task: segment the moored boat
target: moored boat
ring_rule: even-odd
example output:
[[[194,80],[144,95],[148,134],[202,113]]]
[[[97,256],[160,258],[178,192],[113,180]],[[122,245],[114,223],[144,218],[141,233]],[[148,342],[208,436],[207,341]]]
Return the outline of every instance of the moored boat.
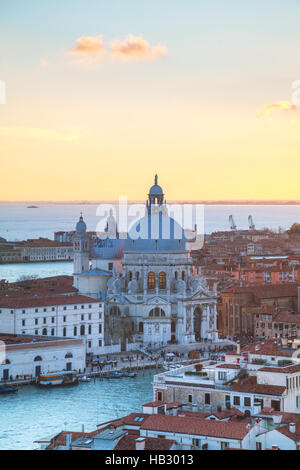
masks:
[[[16,393],[18,390],[18,388],[14,386],[8,385],[0,385],[0,394],[7,394]]]
[[[137,373],[135,372],[124,372],[123,375],[125,377],[133,378],[137,376]]]
[[[60,372],[50,372],[46,374],[41,374],[38,379],[37,383],[39,386],[46,387],[61,386],[70,385],[74,385],[78,384],[78,376],[76,372],[74,371],[62,371]]]
[[[80,382],[90,382],[91,380],[91,378],[86,376],[83,376],[78,379]]]
[[[124,375],[122,372],[120,372],[116,371],[113,371],[103,374],[103,378],[114,379],[120,378],[125,376]]]

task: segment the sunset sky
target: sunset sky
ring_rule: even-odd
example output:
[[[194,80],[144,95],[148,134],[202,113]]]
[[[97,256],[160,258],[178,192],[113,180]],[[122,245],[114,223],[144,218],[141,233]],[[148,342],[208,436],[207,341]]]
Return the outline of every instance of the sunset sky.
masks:
[[[0,104],[0,200],[111,200],[125,194],[129,199],[143,199],[157,172],[168,199],[224,200],[229,199],[300,199],[300,107],[292,104],[292,83],[300,78],[300,0],[151,0],[9,0],[0,0],[0,79],[6,83],[6,104]]]

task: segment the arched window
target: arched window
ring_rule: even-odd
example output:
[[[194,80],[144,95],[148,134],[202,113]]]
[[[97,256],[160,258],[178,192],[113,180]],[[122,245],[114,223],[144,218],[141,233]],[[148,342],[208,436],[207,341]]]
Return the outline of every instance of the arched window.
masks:
[[[174,274],[175,274],[175,280],[179,279],[178,278],[178,273],[176,270]]]
[[[47,336],[47,330],[45,327],[42,331],[42,335]]]
[[[128,271],[128,280],[131,281],[132,279],[132,272],[130,271]]]
[[[80,335],[83,336],[85,335],[85,327],[86,326],[82,325],[80,327]]]
[[[185,271],[182,271],[182,277],[181,275],[183,281],[184,279],[185,281]]]
[[[202,311],[200,307],[196,307],[194,311],[193,318],[194,325],[194,329],[195,337],[196,341],[199,341],[201,338],[201,333],[202,315]]]
[[[143,322],[140,322],[139,325],[139,333],[143,333]]]
[[[65,355],[65,358],[73,358],[73,354],[69,352]]]
[[[148,275],[148,289],[154,289],[155,287],[155,273],[153,272],[149,272]]]
[[[77,328],[75,325],[74,330],[74,336],[77,336]]]
[[[63,330],[63,336],[66,336],[66,327],[64,327]]]
[[[149,317],[165,317],[165,313],[164,310],[158,307],[157,307],[153,309],[149,312]]]
[[[92,333],[92,325],[89,325],[88,328],[88,334],[91,335]]]
[[[112,316],[116,316],[120,317],[121,316],[121,312],[119,308],[120,307],[114,306],[112,306],[110,310],[110,315]]]
[[[164,272],[160,272],[159,275],[159,288],[162,289],[166,289],[166,273]]]
[[[138,282],[140,275],[140,274],[137,270],[136,275],[136,279]]]
[[[40,356],[36,356],[34,359],[35,362],[42,361],[42,357]]]

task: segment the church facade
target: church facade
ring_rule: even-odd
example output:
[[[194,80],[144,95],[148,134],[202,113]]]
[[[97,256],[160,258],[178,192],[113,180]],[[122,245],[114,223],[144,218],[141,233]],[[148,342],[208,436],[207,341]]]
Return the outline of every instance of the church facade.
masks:
[[[156,176],[155,183],[150,189],[145,208],[145,216],[136,222],[124,239],[118,232],[116,221],[111,213],[108,219],[105,238],[97,238],[92,247],[91,265],[88,270],[88,237],[82,216],[77,225],[73,241],[74,253],[74,285],[78,288],[80,293],[105,300],[105,343],[109,345],[120,341],[124,351],[128,342],[141,343],[145,346],[157,347],[172,343],[187,344],[206,339],[216,341],[218,337],[217,328],[216,292],[208,290],[204,279],[196,272],[191,254],[188,250],[184,230],[174,219],[169,216],[162,188],[158,184]]]

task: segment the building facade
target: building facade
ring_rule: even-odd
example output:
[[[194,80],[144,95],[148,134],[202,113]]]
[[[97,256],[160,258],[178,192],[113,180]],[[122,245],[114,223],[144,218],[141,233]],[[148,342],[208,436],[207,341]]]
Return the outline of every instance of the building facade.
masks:
[[[46,296],[38,296],[26,298],[26,296],[18,297],[0,297],[0,333],[16,335],[24,335],[45,336],[68,338],[81,338],[85,340],[86,353],[101,354],[104,344],[104,307],[103,302],[95,299],[80,295],[50,295]]]
[[[82,217],[77,225],[73,240],[74,254],[74,283],[80,293],[98,298],[105,298],[105,344],[111,344],[119,338],[122,343],[122,350],[126,349],[126,342],[131,341],[158,347],[170,342],[187,344],[202,339],[218,340],[216,307],[217,299],[216,292],[208,290],[205,280],[194,270],[194,261],[187,247],[187,240],[183,228],[169,215],[162,188],[158,185],[156,176],[155,183],[150,189],[145,209],[145,216],[136,222],[125,238],[119,234],[116,222],[111,213],[108,219],[105,239],[96,239],[93,245],[91,265],[89,269],[86,229]]]
[[[64,370],[72,370],[83,371],[85,367],[85,343],[84,339],[74,339],[60,338],[40,337],[25,335],[16,335],[0,334],[0,339],[2,346],[1,356],[3,356],[3,346],[5,347],[4,356],[6,357],[1,357],[0,368],[0,381],[5,382],[11,380],[24,378],[37,377],[42,373],[54,372]]]

